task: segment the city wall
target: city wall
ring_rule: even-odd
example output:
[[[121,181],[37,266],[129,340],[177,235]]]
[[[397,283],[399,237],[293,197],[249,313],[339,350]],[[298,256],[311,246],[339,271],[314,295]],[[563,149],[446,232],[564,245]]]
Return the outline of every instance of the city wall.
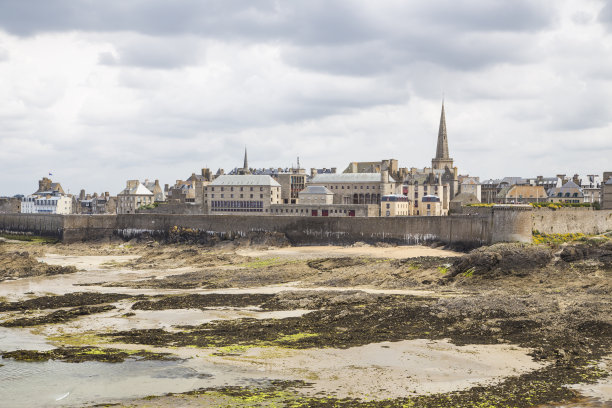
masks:
[[[372,217],[320,217],[209,215],[143,214],[104,215],[70,215],[0,214],[0,231],[7,233],[28,233],[56,237],[66,242],[97,240],[126,239],[149,237],[162,240],[167,237],[173,226],[201,232],[224,239],[246,236],[255,233],[271,232],[284,234],[293,245],[338,245],[355,243],[360,241],[370,243],[384,242],[405,245],[424,244],[438,242],[458,248],[471,248],[497,242],[516,241],[529,241],[531,237],[531,218],[529,212],[499,209],[482,215],[456,215],[444,217],[398,217],[394,218]]]
[[[342,245],[361,241],[371,243],[384,242],[405,245],[424,244],[438,242],[460,248],[468,248],[500,242],[530,242],[532,229],[545,233],[575,233],[596,234],[612,231],[612,210],[595,211],[584,209],[539,209],[499,207],[495,208],[470,208],[465,214],[442,217],[371,217],[318,217],[164,214],[78,215],[0,214],[0,233],[30,234],[54,237],[69,242],[149,237],[164,240],[173,227],[188,229],[225,239],[247,236],[254,233],[276,232],[284,234],[294,245]]]
[[[612,210],[603,210],[595,211],[590,209],[574,208],[565,208],[553,210],[546,208],[542,208],[533,210],[533,225],[532,229],[540,232],[549,234],[553,233],[560,234],[574,233],[593,234],[600,234],[608,231],[612,231]]]

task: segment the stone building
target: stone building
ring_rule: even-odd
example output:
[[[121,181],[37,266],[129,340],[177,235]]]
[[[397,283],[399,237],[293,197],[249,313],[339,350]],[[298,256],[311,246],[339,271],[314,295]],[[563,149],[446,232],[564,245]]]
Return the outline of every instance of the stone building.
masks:
[[[576,204],[584,202],[584,195],[581,188],[573,181],[568,181],[560,187],[551,188],[548,192],[548,201],[556,203],[567,203]]]
[[[598,175],[588,175],[579,178],[577,183],[581,188],[583,192],[584,198],[584,202],[589,203],[601,203],[602,195],[601,197],[602,187],[602,178]]]
[[[413,215],[413,211],[412,200],[408,197],[404,195],[396,194],[391,195],[386,195],[381,198],[380,216],[385,217],[408,216]]]
[[[477,178],[473,177],[466,177],[461,180],[460,184],[459,193],[470,194],[476,197],[477,201],[481,203],[482,191],[482,187]]]
[[[434,195],[425,195],[421,200],[422,204],[418,215],[425,216],[438,216],[447,215],[447,213],[443,212],[442,205],[440,198]]]
[[[93,195],[85,194],[85,190],[81,190],[81,193],[75,203],[76,208],[74,212],[80,214],[92,215],[109,214],[115,214],[117,211],[117,198],[110,196],[109,192],[105,192],[99,195],[95,192]]]
[[[324,186],[334,194],[334,204],[380,204],[382,196],[397,193],[399,187],[395,180],[389,176],[387,170],[380,173],[351,173],[319,174],[315,175],[307,184],[311,186]]]
[[[223,175],[218,177],[208,185],[204,187],[204,197],[210,214],[240,214],[263,215],[269,212],[271,204],[281,204],[281,185],[268,175]]]
[[[18,197],[0,197],[0,213],[21,213],[21,199]]]
[[[33,195],[66,195],[60,183],[54,182],[50,179],[44,176],[38,183],[39,185],[38,190]]]
[[[388,159],[384,160],[371,162],[351,162],[343,172],[344,173],[380,173],[383,171],[388,171],[390,177],[399,180],[403,180],[408,173],[408,169],[404,168],[399,168],[397,159]]]
[[[604,182],[602,184],[602,192],[601,194],[602,198],[601,209],[612,210],[612,172],[605,172],[603,178]]]
[[[326,205],[333,204],[334,198],[334,193],[330,191],[330,190],[323,186],[316,186],[310,185],[299,192],[299,204],[304,205],[320,205],[324,204]]]
[[[473,193],[461,192],[450,201],[449,213],[457,214],[462,212],[462,207],[473,204],[477,204],[481,202]]]
[[[166,196],[165,192],[161,187],[158,179],[154,180],[155,181],[150,181],[146,178],[143,184],[146,188],[154,194],[154,201],[158,203],[167,201],[166,200]]]
[[[315,217],[378,217],[380,212],[380,206],[373,204],[327,204],[299,204],[285,204],[271,205],[269,213],[263,215],[286,216]]]
[[[449,184],[442,184],[442,176],[438,173],[417,173],[409,175],[405,180],[403,187],[403,194],[410,198],[413,203],[413,215],[424,215],[425,210],[421,204],[424,197],[429,196],[436,196],[440,203],[440,215],[448,215],[450,207],[450,188]]]
[[[513,185],[506,186],[501,189],[496,198],[495,202],[499,204],[526,204],[540,202],[547,202],[548,196],[543,186],[540,185],[536,186],[525,184],[518,185],[517,183]]]
[[[155,194],[149,190],[138,180],[128,180],[126,184],[126,188],[117,195],[117,214],[134,214],[139,207],[152,204],[155,202]]]

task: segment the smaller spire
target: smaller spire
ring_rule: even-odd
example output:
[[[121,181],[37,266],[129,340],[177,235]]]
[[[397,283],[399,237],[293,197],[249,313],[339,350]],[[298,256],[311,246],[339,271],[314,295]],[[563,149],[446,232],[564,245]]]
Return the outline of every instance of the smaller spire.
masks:
[[[244,161],[243,168],[244,170],[248,170],[249,169],[248,165],[247,150],[246,146],[245,145]]]

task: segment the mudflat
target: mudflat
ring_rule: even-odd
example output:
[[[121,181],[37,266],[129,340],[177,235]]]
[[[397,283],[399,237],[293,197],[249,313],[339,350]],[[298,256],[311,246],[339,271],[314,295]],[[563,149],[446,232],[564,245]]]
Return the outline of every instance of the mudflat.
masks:
[[[611,403],[612,343],[612,242],[604,236],[560,245],[500,244],[463,253],[436,248],[356,245],[348,247],[272,247],[229,245],[206,247],[184,244],[163,245],[154,242],[114,244],[58,244],[15,242],[0,242],[0,349],[6,381],[0,387],[0,398],[14,402],[11,406],[82,406],[111,403],[117,406],[169,406],[448,407],[606,406]],[[28,377],[21,375],[35,366],[56,372],[56,399],[36,390],[49,388],[44,376],[28,385],[35,388],[31,395],[15,395],[10,389],[27,389]],[[122,371],[126,377],[133,368],[139,387],[123,387],[109,383],[106,396],[100,386]],[[69,379],[78,370],[80,378],[76,389]]]

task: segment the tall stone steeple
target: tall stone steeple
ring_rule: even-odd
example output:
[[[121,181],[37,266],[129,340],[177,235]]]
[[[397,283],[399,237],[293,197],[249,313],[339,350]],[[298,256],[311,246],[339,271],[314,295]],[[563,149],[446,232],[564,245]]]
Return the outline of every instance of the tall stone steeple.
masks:
[[[251,174],[248,164],[247,149],[245,145],[244,158],[243,167],[241,168],[236,169],[238,175],[246,175]]]
[[[446,168],[453,169],[453,159],[449,157],[449,153],[448,144],[446,122],[445,117],[444,100],[442,106],[439,129],[437,143],[436,157],[432,160],[432,169],[442,170]]]

